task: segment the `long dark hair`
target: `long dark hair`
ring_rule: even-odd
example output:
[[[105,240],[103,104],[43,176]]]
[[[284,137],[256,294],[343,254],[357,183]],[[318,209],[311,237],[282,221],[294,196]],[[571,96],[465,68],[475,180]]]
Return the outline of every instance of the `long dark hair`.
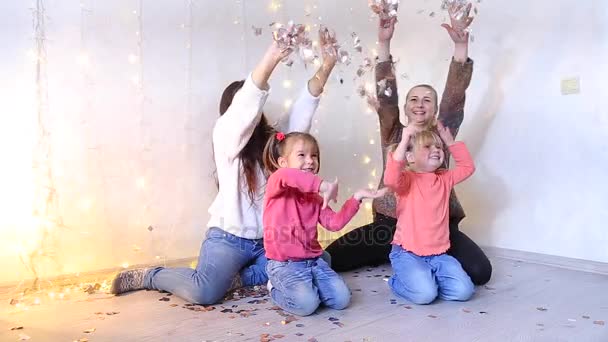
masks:
[[[257,167],[263,167],[263,153],[266,143],[270,136],[274,133],[274,129],[269,125],[264,113],[254,130],[249,140],[240,152],[238,156],[242,163],[242,168],[246,179],[248,194],[252,203],[255,203],[255,197],[257,190]],[[245,81],[243,80],[233,82],[226,87],[221,97],[219,109],[220,116],[224,114],[230,106],[235,95],[242,87]]]

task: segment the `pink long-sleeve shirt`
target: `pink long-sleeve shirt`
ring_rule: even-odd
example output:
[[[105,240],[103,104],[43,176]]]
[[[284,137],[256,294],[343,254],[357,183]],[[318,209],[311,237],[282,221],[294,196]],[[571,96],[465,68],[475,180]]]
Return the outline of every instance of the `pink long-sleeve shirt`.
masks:
[[[291,168],[280,168],[268,178],[264,200],[263,222],[264,226],[264,245],[267,258],[278,261],[301,260],[319,257],[324,252],[318,241],[317,230],[318,223],[330,231],[337,231],[343,228],[358,211],[360,203],[352,197],[346,201],[339,212],[334,212],[329,206],[322,210],[323,199],[318,193],[322,180],[314,174]]]
[[[441,170],[431,173],[420,173],[404,170],[405,161],[397,161],[393,159],[393,155],[389,152],[384,178],[384,184],[395,192],[397,200],[397,226],[393,242],[392,242],[417,255],[422,256],[435,255],[444,253],[450,248],[449,235],[449,203],[450,193],[454,185],[460,183],[473,174],[475,167],[469,152],[464,143],[456,141],[449,149],[456,163],[456,168],[448,170]]]

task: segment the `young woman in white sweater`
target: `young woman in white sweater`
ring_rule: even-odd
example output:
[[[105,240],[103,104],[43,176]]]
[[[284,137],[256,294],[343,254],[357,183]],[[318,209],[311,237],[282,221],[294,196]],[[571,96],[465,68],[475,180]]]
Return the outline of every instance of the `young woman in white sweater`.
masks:
[[[201,304],[218,303],[230,289],[267,283],[266,260],[262,239],[263,235],[262,212],[266,178],[262,170],[262,153],[267,140],[275,130],[269,124],[263,113],[263,108],[269,93],[268,79],[275,68],[291,51],[280,49],[277,43],[273,42],[251,74],[245,80],[232,82],[223,92],[220,103],[220,114],[213,131],[213,149],[219,187],[219,191],[209,210],[210,216],[206,238],[202,244],[196,269],[186,268],[166,268],[160,267],[129,270],[119,273],[113,281],[111,292],[116,294],[143,289],[153,289],[167,291],[192,303]],[[336,56],[324,51],[322,64],[292,106],[287,131],[309,131],[312,119],[325,84],[336,62]]]

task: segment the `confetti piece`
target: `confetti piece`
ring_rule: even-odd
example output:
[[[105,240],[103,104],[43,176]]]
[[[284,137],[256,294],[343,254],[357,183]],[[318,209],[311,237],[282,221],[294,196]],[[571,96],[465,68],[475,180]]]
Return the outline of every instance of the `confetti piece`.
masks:
[[[296,324],[296,327],[301,327],[299,328],[304,327],[306,326],[303,324]]]
[[[119,312],[107,312],[106,315],[114,315],[119,314]]]
[[[260,27],[256,27],[252,25],[252,29],[254,33],[255,36],[258,36],[262,35],[262,28]]]
[[[368,0],[369,6],[373,12],[377,14],[382,20],[390,19],[397,16],[397,12],[399,3],[399,0]]]
[[[339,319],[334,317],[329,317],[328,320],[333,322],[338,321],[339,321]]]
[[[430,12],[429,15],[429,17],[435,17],[435,12]]]
[[[437,316],[435,315],[427,315],[427,317],[432,318],[437,318]]]
[[[480,311],[479,314],[488,314],[488,313],[484,311]]]
[[[333,324],[339,326],[340,327],[344,327],[344,324],[340,322],[333,322]]]
[[[544,327],[544,324],[540,323],[535,324],[540,327]]]
[[[537,307],[536,309],[539,311],[543,312],[548,311],[548,309],[543,307]]]
[[[273,338],[280,339],[284,337],[284,335],[280,334],[274,334],[276,335],[272,335]]]
[[[406,309],[410,310],[413,308],[411,306],[407,305],[403,307]]]
[[[470,313],[471,311],[471,310],[464,308],[461,310],[466,313]]]
[[[154,229],[150,224],[150,227],[149,225],[147,229],[149,230],[147,231],[151,231],[150,232],[154,230]]]
[[[576,322],[576,319],[569,318],[568,321],[571,322]]]
[[[96,328],[89,328],[91,329],[87,329],[82,332],[89,334],[92,333],[96,331]]]
[[[319,341],[315,338],[310,338],[306,341],[311,342],[317,342]]]
[[[584,319],[590,319],[590,316],[584,315],[581,317]]]
[[[21,330],[25,327],[21,326],[15,326],[17,327],[13,327],[9,330],[13,331],[16,330]]]
[[[485,285],[484,288],[491,291],[494,290],[496,290],[496,288]]]
[[[27,335],[23,334],[19,334],[19,340],[23,341],[24,340],[29,340],[31,337]]]
[[[163,297],[158,300],[160,301],[170,301],[170,298],[168,297]]]
[[[594,323],[593,324],[604,326],[605,324],[606,323],[602,320],[596,320],[592,322]]]
[[[172,307],[176,307],[179,305],[177,304],[171,304],[168,306]]]

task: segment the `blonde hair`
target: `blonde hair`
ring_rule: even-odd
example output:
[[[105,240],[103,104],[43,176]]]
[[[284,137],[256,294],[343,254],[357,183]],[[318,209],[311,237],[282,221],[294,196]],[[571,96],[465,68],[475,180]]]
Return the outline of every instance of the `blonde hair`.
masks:
[[[298,132],[292,132],[282,135],[284,134],[280,133],[273,134],[268,141],[264,149],[263,156],[263,165],[268,176],[280,168],[278,161],[279,157],[283,156],[284,157],[290,152],[290,148],[292,144],[299,140],[312,144],[317,151],[318,159],[317,170],[314,171],[318,173],[320,169],[320,151],[318,143],[315,137],[308,133]],[[281,139],[278,136],[283,135]]]
[[[422,130],[424,131],[417,132],[414,136],[410,137],[406,150],[408,152],[412,152],[415,148],[431,143],[436,143],[443,148],[443,142],[439,136],[435,131],[431,130]]]

